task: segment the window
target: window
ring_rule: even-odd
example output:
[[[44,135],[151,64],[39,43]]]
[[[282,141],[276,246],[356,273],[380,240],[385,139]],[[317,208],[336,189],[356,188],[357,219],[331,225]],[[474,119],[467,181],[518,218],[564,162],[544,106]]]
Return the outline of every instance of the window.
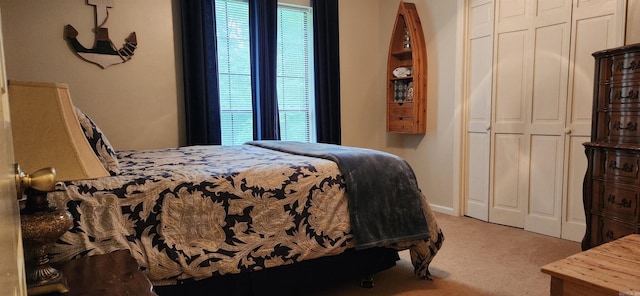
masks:
[[[312,13],[311,8],[280,3],[278,7],[277,91],[280,122],[281,139],[309,142],[315,142],[315,121],[313,75],[313,60]],[[253,139],[253,126],[251,90],[251,68],[250,62],[248,2],[240,0],[216,0],[215,4],[217,39],[222,145],[237,145]]]
[[[233,145],[240,144],[253,139],[251,85],[250,49],[249,44],[249,32],[248,3],[244,1],[224,0],[216,0],[215,4],[218,58],[218,71],[222,145]]]

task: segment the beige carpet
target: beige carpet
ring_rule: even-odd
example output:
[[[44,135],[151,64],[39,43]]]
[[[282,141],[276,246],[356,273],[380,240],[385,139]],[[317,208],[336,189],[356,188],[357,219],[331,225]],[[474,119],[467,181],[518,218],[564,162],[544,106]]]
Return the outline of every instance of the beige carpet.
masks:
[[[436,217],[445,237],[444,245],[431,264],[430,270],[433,276],[433,281],[421,280],[414,277],[408,251],[400,252],[401,260],[392,268],[375,275],[375,287],[369,289],[359,287],[358,283],[350,282],[334,287],[327,287],[315,295],[466,295],[494,295],[498,296],[549,295],[550,276],[539,271],[541,267],[546,264],[576,253],[580,251],[579,243],[537,234],[520,229],[488,223],[466,217],[457,217],[436,213]]]

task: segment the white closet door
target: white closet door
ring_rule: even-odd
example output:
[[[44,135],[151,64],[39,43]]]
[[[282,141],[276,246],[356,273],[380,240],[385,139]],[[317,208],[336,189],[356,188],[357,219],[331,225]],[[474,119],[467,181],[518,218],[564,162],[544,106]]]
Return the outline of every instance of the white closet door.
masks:
[[[527,208],[529,141],[526,134],[528,104],[531,93],[527,74],[530,68],[530,49],[529,27],[531,11],[531,0],[514,0],[510,1],[498,0],[495,6],[494,70],[492,113],[493,121],[491,132],[492,136],[491,152],[489,221],[518,227],[524,227],[524,215]]]
[[[624,21],[626,1],[616,0],[581,0],[574,1],[572,25],[571,54],[572,61],[569,71],[569,94],[566,130],[568,135],[565,147],[565,167],[564,171],[565,183],[565,198],[563,204],[563,212],[561,237],[569,240],[580,241],[585,234],[585,221],[582,194],[582,186],[587,166],[587,161],[582,143],[590,141],[590,137],[592,110],[594,71],[595,61],[592,52],[623,45],[624,33]]]
[[[536,232],[577,241],[584,235],[585,223],[582,199],[582,184],[587,165],[582,143],[589,141],[591,124],[594,60],[591,54],[596,51],[623,45],[627,0],[479,0],[470,1],[469,44],[467,90],[467,138],[466,215],[486,220],[487,209],[489,222],[519,227]],[[493,31],[484,22],[494,16]],[[486,97],[490,92],[492,99],[488,108]],[[485,10],[492,5],[494,15]],[[493,51],[493,60],[485,58]],[[493,73],[492,79],[486,77],[487,73]]]
[[[528,74],[531,93],[531,110],[526,114],[530,115],[525,134],[529,141],[529,162],[527,166],[529,171],[528,209],[525,216],[525,229],[535,232],[558,237],[561,231],[564,149],[564,132],[567,96],[569,54],[570,50],[571,16],[572,0],[539,0],[532,3],[531,33],[529,37],[531,41],[532,66]]]
[[[470,20],[469,25],[469,53],[467,73],[468,73],[468,87],[467,100],[468,104],[467,149],[467,179],[465,215],[486,221],[488,220],[489,182],[490,125],[491,121],[491,99],[493,44],[493,21],[494,9],[493,0],[475,0],[471,2],[469,13]]]

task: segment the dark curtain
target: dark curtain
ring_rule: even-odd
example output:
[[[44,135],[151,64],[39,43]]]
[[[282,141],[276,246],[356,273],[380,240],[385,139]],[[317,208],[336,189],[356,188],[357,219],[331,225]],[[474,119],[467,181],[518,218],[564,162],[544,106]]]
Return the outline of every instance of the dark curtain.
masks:
[[[183,67],[186,131],[187,145],[221,144],[220,111],[218,89],[218,76],[214,0],[181,0]]]
[[[276,83],[277,67],[277,9],[278,5],[277,0],[249,0],[249,14],[251,58],[251,74],[253,107],[254,129],[254,140],[280,140],[280,133]]]
[[[338,0],[312,0],[313,16],[314,39],[315,83],[316,116],[317,136],[317,142],[323,143],[340,144],[341,140],[340,103],[340,74],[339,51]]]

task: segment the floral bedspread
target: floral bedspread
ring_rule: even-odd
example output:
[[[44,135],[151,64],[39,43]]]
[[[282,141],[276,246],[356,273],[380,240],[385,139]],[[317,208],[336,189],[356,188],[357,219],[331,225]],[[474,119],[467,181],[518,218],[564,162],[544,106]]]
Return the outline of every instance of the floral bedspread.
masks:
[[[62,236],[52,249],[52,261],[64,261],[79,257],[108,253],[117,250],[128,249],[154,285],[169,285],[185,279],[200,279],[218,275],[258,270],[341,253],[354,246],[349,220],[344,178],[333,161],[289,154],[248,145],[232,146],[196,146],[168,149],[117,152],[121,171],[118,175],[92,180],[58,182],[56,191],[49,193],[50,204],[68,210],[74,218],[74,226]],[[432,239],[399,243],[390,247],[410,250],[416,274],[423,278],[428,277],[428,265],[441,246],[443,236],[425,199],[423,203]]]

